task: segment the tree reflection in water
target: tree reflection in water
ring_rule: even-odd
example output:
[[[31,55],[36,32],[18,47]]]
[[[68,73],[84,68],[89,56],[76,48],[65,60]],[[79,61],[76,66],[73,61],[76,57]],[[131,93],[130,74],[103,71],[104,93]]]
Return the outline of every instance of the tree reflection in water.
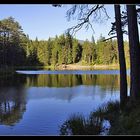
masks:
[[[20,78],[12,76],[8,77],[5,76],[1,78],[0,87],[0,124],[9,125],[11,126],[18,122],[22,119],[23,114],[26,110],[26,98],[25,94],[23,90],[23,82],[25,82],[25,77],[20,77]]]
[[[71,87],[75,86],[82,85],[100,86],[103,90],[112,88],[110,87],[113,86],[115,87],[113,88],[119,89],[119,76],[117,75],[101,75],[83,74],[84,75],[72,74],[69,75],[65,74],[51,74],[49,75],[41,74],[39,75],[27,75],[26,84],[27,87],[35,86],[36,87],[58,87],[56,88],[63,87]]]
[[[31,75],[17,74],[10,77],[6,76],[1,77],[0,82],[0,124],[12,126],[19,122],[22,118],[23,114],[26,110],[26,105],[27,99],[35,98],[39,99],[40,98],[48,98],[61,99],[71,101],[73,97],[74,98],[78,96],[81,96],[81,94],[87,96],[89,95],[93,97],[99,97],[104,99],[107,94],[105,93],[111,90],[111,94],[119,89],[119,75],[105,75],[81,74],[52,74],[48,75],[43,74],[37,75]],[[27,93],[30,93],[27,98],[26,93],[27,95]],[[25,91],[27,87],[28,91]],[[89,92],[86,90],[89,89]],[[80,86],[83,85],[85,86]],[[51,94],[50,92],[51,89]]]

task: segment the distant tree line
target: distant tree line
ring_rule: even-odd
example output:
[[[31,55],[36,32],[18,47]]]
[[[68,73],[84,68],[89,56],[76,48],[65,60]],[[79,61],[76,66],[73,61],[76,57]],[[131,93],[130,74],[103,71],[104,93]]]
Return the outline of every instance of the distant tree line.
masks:
[[[103,64],[105,65],[114,64],[118,64],[118,59],[117,40],[112,39],[112,40],[103,41],[105,38],[101,35],[99,39],[95,42],[93,35],[90,42],[88,39],[81,43],[76,39],[72,37],[69,33],[63,34],[59,36],[55,36],[55,38],[50,38],[47,40],[41,40],[39,41],[37,37],[35,40],[30,40],[28,36],[24,34],[22,28],[18,22],[14,20],[14,18],[10,17],[0,21],[0,65],[1,67],[8,66],[47,66],[52,65],[69,64],[78,63],[85,65]],[[127,63],[129,63],[129,53],[128,42],[126,41],[124,42],[126,61],[127,59]]]

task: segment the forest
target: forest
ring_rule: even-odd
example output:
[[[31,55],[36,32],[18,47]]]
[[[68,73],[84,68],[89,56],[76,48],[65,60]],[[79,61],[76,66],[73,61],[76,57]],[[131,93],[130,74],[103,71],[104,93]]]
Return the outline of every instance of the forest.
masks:
[[[114,14],[114,21],[110,23],[112,26],[108,32],[109,38],[106,38],[101,34],[99,38],[95,41],[94,34],[91,34],[91,40],[86,39],[81,41],[73,36],[73,32],[80,30],[85,24],[85,28],[92,27],[92,23],[100,19],[104,20],[101,15],[105,15],[106,19],[110,19],[104,4],[73,4],[69,10],[67,10],[66,14],[69,20],[72,19],[79,21],[75,26],[69,28],[65,33],[47,38],[43,40],[35,39],[30,39],[29,35],[25,33],[20,24],[14,17],[8,17],[0,20],[0,71],[5,72],[8,68],[10,71],[14,70],[14,74],[9,75],[0,73],[1,79],[0,84],[2,93],[1,94],[1,106],[3,106],[1,122],[5,122],[5,114],[9,116],[11,99],[12,101],[13,99],[13,108],[16,108],[23,103],[23,108],[21,107],[22,114],[26,109],[26,101],[24,101],[24,96],[15,95],[15,99],[13,98],[15,93],[22,93],[20,94],[27,93],[25,95],[33,94],[37,93],[37,88],[39,92],[51,94],[55,92],[58,96],[59,94],[58,89],[63,93],[67,94],[75,92],[77,95],[81,93],[85,90],[85,94],[90,93],[96,97],[96,94],[103,96],[111,92],[111,96],[105,96],[109,99],[106,105],[105,104],[90,113],[89,117],[84,118],[83,116],[74,115],[66,120],[60,127],[60,135],[100,135],[103,127],[104,121],[108,120],[110,124],[109,133],[105,135],[121,135],[119,134],[128,135],[133,134],[135,135],[140,134],[140,109],[140,96],[139,92],[140,82],[140,51],[139,36],[140,12],[140,5],[125,5],[123,9],[121,4],[113,4]],[[73,110],[80,106],[83,110],[85,106],[85,101],[89,106],[84,111],[86,114],[87,109],[91,107],[89,99],[88,101],[85,96],[74,101],[76,104],[72,105],[70,109],[65,103],[61,105],[66,108],[57,108],[61,103],[57,104],[57,100],[47,100],[43,102],[43,106],[46,106],[45,110],[42,114],[39,112],[38,113],[29,111],[30,115],[31,116],[33,112],[38,115],[37,118],[43,117],[43,121],[39,122],[41,120],[36,121],[38,123],[37,128],[45,128],[50,125],[40,127],[41,122],[44,125],[47,121],[46,117],[53,112],[55,116],[48,116],[53,120],[59,119],[57,115],[60,110],[66,115],[66,111]],[[102,70],[98,69],[96,74],[94,75],[88,73],[85,75],[76,74],[70,75],[69,71],[64,71],[68,74],[63,74],[51,69],[57,73],[43,75],[44,70],[46,72],[50,71],[42,68],[57,68],[57,66],[69,65],[70,64],[85,66],[99,66],[107,65],[105,66],[118,65],[119,70],[110,70],[115,73],[113,74],[107,69],[103,70],[106,74],[102,73]],[[35,111],[42,111],[42,103],[40,106],[36,106],[38,102],[36,101],[31,107],[35,107]],[[41,67],[40,74],[37,74],[36,67]],[[22,82],[23,92],[19,92],[19,87]],[[54,4],[53,6],[61,8],[63,4]],[[56,110],[52,111],[52,106],[46,110],[49,105],[53,105]],[[92,99],[94,107],[98,102],[98,98],[96,98],[95,103]],[[112,97],[118,100],[116,102],[110,102]],[[128,41],[123,39],[124,34],[128,36]],[[9,94],[7,88],[12,93],[10,98],[8,98]],[[18,90],[9,88],[11,85],[17,88]],[[30,120],[38,120],[30,118],[27,124],[31,122]],[[29,75],[22,69],[29,71]],[[35,122],[32,122],[30,126],[34,126]],[[30,67],[32,67],[33,71],[30,71]],[[51,123],[50,128],[54,127]],[[19,100],[18,104],[14,103]],[[23,98],[23,102],[21,102],[21,98]],[[44,104],[50,102],[52,104]],[[93,85],[93,88],[88,87]],[[115,97],[112,96],[115,92]],[[20,107],[17,111],[20,112]],[[62,119],[62,114],[59,115]],[[72,99],[73,95],[69,97]],[[34,131],[39,132],[33,128]],[[79,108],[78,109],[77,113],[79,113]],[[92,71],[96,71],[94,68]],[[17,118],[20,118],[17,114]],[[6,90],[7,96],[5,93]]]
[[[90,42],[89,40],[81,41],[73,37],[67,32],[59,36],[56,35],[53,39],[51,36],[48,40],[38,40],[37,36],[35,40],[31,40],[28,35],[25,34],[20,24],[13,17],[9,17],[0,21],[0,66],[4,68],[4,67],[27,66],[54,66],[64,64],[72,64],[79,63],[82,65],[101,65],[118,64],[118,57],[117,40],[115,39],[104,41],[106,39],[101,34],[99,39],[96,42],[93,35]],[[129,51],[128,42],[124,40],[124,44],[125,54],[127,64],[129,64]]]

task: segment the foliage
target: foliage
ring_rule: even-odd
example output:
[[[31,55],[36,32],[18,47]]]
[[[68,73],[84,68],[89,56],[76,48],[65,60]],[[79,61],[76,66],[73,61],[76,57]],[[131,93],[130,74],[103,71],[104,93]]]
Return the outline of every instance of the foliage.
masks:
[[[93,118],[91,115],[87,120],[81,115],[74,115],[70,117],[69,120],[65,121],[65,123],[61,126],[60,131],[61,134],[59,135],[95,135],[99,134],[100,131],[101,133],[101,124],[102,122],[97,118]]]
[[[0,65],[1,67],[8,66],[13,66],[17,65],[24,64],[25,56],[24,45],[27,41],[25,34],[23,32],[21,27],[18,22],[13,19],[15,18],[10,17],[9,18],[1,20],[0,23]]]
[[[89,116],[87,119],[83,116],[80,114],[74,114],[71,116],[61,125],[60,130],[60,134],[63,135],[100,135],[103,130],[104,132],[104,128],[103,126],[104,120],[112,120],[112,118],[114,119],[117,115],[118,113],[119,115],[120,107],[119,102],[115,101],[117,102],[110,102],[104,106],[103,107],[99,107],[95,112],[91,112]]]
[[[90,135],[99,135],[105,130],[102,125],[104,120],[108,120],[110,123],[110,127],[107,135],[139,135],[140,133],[140,109],[139,111],[140,105],[140,100],[138,100],[134,102],[128,98],[126,103],[125,103],[123,107],[122,107],[118,101],[114,102],[109,102],[101,107],[100,107],[95,111],[90,113],[89,117],[86,119],[84,116],[80,115],[74,115],[64,122],[60,128],[61,135]],[[99,120],[97,121],[96,122],[101,122],[99,123],[95,123],[95,122],[90,120]],[[99,126],[100,129],[96,129],[99,128],[94,126],[96,126],[100,125]]]
[[[114,64],[118,64],[117,40],[112,40],[103,42],[104,38],[101,34],[99,39],[95,43],[94,36],[92,36],[91,41],[87,40],[83,41],[83,43],[82,43],[78,40],[77,39],[72,37],[69,33],[63,34],[59,36],[55,36],[55,38],[50,38],[47,40],[38,40],[38,37],[34,40],[30,40],[28,35],[24,35],[22,28],[19,24],[14,18],[10,17],[9,18],[1,20],[0,23],[0,66],[4,68],[4,67],[11,66],[15,67],[16,66],[55,66],[63,64],[69,64],[82,62],[83,65],[96,65],[101,64],[105,65]],[[129,65],[129,55],[128,42],[125,41],[126,57],[128,61],[127,62]]]

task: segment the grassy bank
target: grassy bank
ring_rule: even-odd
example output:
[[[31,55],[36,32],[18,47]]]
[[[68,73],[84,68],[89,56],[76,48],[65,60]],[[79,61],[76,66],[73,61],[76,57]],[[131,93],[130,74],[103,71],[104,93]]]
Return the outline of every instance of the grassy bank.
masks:
[[[89,69],[87,70],[91,69],[89,70],[95,70],[93,69],[98,70],[109,70],[113,69],[111,70],[115,69],[119,69],[119,65],[118,64],[106,65],[83,65],[79,63],[75,64],[71,64],[65,65],[66,64],[62,65],[59,65],[55,66],[55,69],[62,70],[84,70]]]
[[[66,64],[58,65],[42,66],[23,66],[13,67],[17,70],[35,70],[44,69],[49,70],[47,69],[56,70],[92,70],[96,69],[97,70],[112,69],[119,69],[119,66],[117,64],[111,65],[83,65],[76,63],[78,64],[72,64],[64,65]]]
[[[121,108],[119,102],[110,102],[102,107],[98,108],[95,112],[91,112],[89,116],[89,117],[86,118],[81,115],[74,115],[72,116],[64,122],[60,128],[60,135],[101,135],[101,133],[106,132],[107,132],[106,135],[140,135],[140,101],[133,103],[129,101],[127,101],[127,103],[122,107],[121,105]],[[109,121],[110,123],[110,128],[107,128],[103,125],[105,120]],[[109,129],[108,130],[108,131],[105,130]]]
[[[109,64],[109,65],[95,64],[94,65],[82,64],[80,61],[79,63],[64,65],[66,64],[62,65],[58,65],[54,67],[55,69],[64,70],[85,70],[87,69],[90,70],[88,69],[93,70],[119,70],[119,64]],[[126,65],[127,69],[129,69],[130,68],[129,64]]]

